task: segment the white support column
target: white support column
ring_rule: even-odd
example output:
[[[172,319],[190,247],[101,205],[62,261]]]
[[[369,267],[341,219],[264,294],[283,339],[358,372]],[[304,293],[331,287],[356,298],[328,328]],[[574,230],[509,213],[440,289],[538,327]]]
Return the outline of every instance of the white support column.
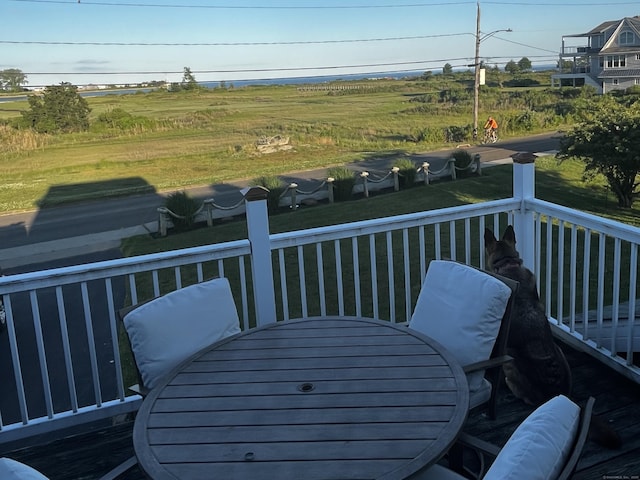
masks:
[[[520,210],[515,212],[513,226],[515,231],[518,250],[525,266],[535,272],[535,225],[534,212],[530,210],[525,210],[525,200],[530,200],[535,198],[535,161],[536,157],[533,153],[527,152],[520,152],[513,155],[513,196],[521,201]]]
[[[269,233],[269,227],[267,205],[267,188],[257,186],[241,190],[245,200],[248,235],[251,246],[251,262],[257,327],[276,321],[276,312],[272,264]]]

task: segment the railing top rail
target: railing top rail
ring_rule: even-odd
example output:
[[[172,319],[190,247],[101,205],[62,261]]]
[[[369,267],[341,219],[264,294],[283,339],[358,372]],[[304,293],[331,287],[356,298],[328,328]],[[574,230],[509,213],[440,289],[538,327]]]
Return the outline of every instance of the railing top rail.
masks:
[[[287,232],[271,235],[272,249],[287,246],[295,246],[316,242],[321,238],[326,241],[385,232],[455,220],[482,215],[488,215],[520,208],[520,200],[509,198],[476,204],[444,208],[440,209],[362,221],[303,230]]]
[[[525,208],[532,211],[557,217],[565,221],[618,238],[633,243],[640,243],[640,228],[573,209],[538,199],[525,200]]]
[[[91,280],[135,273],[156,269],[179,266],[184,264],[215,260],[223,258],[250,254],[249,240],[238,240],[229,242],[169,251],[91,263],[5,276],[0,278],[0,285],[4,293],[9,293],[27,290],[31,287],[41,288],[71,284]]]

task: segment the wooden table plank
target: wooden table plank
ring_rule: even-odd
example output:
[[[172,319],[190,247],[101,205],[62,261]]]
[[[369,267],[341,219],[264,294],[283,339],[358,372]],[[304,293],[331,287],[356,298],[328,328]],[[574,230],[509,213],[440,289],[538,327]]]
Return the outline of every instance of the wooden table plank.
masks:
[[[134,440],[141,467],[153,478],[298,479],[402,479],[438,459],[455,439],[467,414],[468,394],[466,377],[451,355],[431,340],[406,328],[385,322],[345,317],[283,322],[252,330],[233,338],[221,341],[190,359],[167,376],[168,380],[146,398],[136,420]]]

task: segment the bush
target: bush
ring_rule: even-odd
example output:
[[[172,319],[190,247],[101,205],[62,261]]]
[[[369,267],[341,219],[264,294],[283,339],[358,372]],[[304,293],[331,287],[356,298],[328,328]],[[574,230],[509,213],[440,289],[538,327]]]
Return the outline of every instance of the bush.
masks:
[[[352,171],[345,167],[341,166],[328,169],[328,176],[334,178],[334,199],[337,201],[343,201],[348,200],[352,197],[353,188],[355,184],[355,177]]]
[[[394,163],[394,167],[399,167],[399,184],[401,188],[409,188],[414,186],[417,174],[416,166],[413,161],[407,158],[403,158],[398,160]]]
[[[467,150],[463,150],[459,149],[452,153],[451,158],[455,159],[456,173],[456,177],[466,177],[470,175],[472,171],[471,166],[473,163],[473,158]]]
[[[171,219],[175,228],[182,231],[191,229],[195,222],[195,217],[199,209],[198,202],[187,194],[185,191],[171,193],[165,200],[165,207],[178,217],[177,218],[172,216]]]
[[[254,179],[251,183],[252,186],[262,186],[268,190],[267,197],[267,208],[269,213],[273,214],[279,212],[279,204],[280,198],[286,188],[282,180],[276,176],[263,176]]]

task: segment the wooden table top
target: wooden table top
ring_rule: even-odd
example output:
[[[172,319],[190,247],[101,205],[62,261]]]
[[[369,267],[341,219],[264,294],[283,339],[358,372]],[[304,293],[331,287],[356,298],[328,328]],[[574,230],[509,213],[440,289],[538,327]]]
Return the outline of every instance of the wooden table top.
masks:
[[[281,322],[254,329],[221,341],[205,349],[177,368],[145,399],[136,419],[134,430],[134,446],[142,469],[153,479],[298,480],[403,479],[441,458],[455,440],[466,418],[469,404],[467,380],[457,361],[435,341],[406,327],[376,320],[348,317],[327,317]]]

